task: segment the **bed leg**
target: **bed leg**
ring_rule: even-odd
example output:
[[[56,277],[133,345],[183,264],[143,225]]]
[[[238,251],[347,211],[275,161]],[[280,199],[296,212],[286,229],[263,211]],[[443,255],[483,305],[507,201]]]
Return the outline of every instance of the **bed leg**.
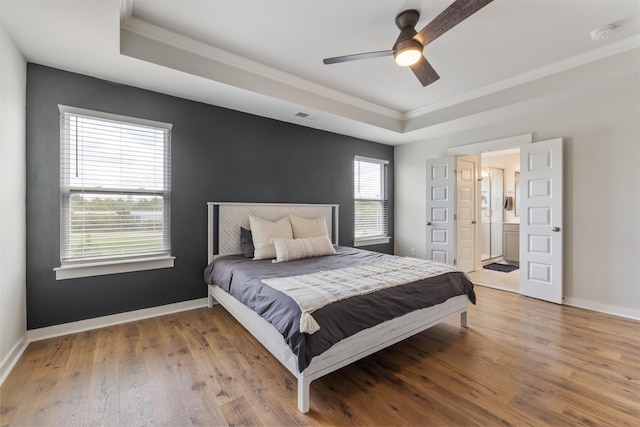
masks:
[[[460,314],[460,319],[461,327],[468,328],[468,321],[467,312],[465,311]]]
[[[215,299],[211,293],[210,288],[211,290],[212,285],[208,285],[209,290],[208,291],[208,308],[212,308],[215,305],[219,304],[217,300]]]
[[[311,379],[301,376],[298,379],[298,408],[300,412],[305,413],[309,412],[309,401],[310,387]]]

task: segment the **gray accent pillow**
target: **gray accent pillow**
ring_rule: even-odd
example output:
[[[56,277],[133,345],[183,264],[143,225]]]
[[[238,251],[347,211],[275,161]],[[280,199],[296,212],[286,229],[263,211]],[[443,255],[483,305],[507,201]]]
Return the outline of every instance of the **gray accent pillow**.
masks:
[[[240,232],[240,239],[241,247],[243,251],[243,255],[248,258],[254,258],[254,248],[251,230],[246,229],[243,227],[241,227]]]

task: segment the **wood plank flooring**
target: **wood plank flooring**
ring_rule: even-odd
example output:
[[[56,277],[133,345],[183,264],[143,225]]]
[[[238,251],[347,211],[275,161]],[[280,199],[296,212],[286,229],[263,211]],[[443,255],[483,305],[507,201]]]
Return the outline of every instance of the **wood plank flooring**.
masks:
[[[457,317],[311,383],[310,413],[301,415],[296,408],[296,380],[221,307],[195,310],[32,343],[0,389],[0,425],[5,426],[75,426],[120,425],[140,426],[305,425],[518,425],[571,425],[640,426],[640,322],[575,308],[556,305],[489,288],[477,287],[478,303],[469,312],[470,329],[461,328]]]

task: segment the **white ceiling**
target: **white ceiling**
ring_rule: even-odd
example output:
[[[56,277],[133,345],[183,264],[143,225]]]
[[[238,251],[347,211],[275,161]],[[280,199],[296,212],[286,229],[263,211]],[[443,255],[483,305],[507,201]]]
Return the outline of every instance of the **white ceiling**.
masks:
[[[0,0],[0,20],[29,61],[288,122],[394,145],[426,139],[456,123],[460,126],[505,115],[505,109],[523,110],[523,101],[554,95],[578,87],[595,89],[608,81],[640,70],[640,1],[631,0],[496,0],[427,46],[424,54],[442,78],[423,88],[410,70],[396,66],[390,57],[325,66],[322,58],[391,48],[399,32],[393,20],[400,11],[412,8],[421,11],[418,31],[450,4],[451,0],[414,0],[375,2],[368,0],[325,0],[321,1],[279,0]],[[589,36],[591,29],[611,23],[617,28],[605,40],[593,41]],[[306,119],[295,117],[296,112],[311,114]]]

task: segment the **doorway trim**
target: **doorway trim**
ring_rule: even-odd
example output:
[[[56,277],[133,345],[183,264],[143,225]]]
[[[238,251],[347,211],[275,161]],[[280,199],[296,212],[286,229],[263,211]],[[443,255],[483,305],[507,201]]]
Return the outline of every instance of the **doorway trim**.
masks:
[[[505,150],[509,149],[516,148],[522,145],[533,143],[533,134],[521,134],[523,135],[512,136],[499,139],[453,147],[448,148],[447,152],[447,156],[458,156],[478,154],[486,152]]]

